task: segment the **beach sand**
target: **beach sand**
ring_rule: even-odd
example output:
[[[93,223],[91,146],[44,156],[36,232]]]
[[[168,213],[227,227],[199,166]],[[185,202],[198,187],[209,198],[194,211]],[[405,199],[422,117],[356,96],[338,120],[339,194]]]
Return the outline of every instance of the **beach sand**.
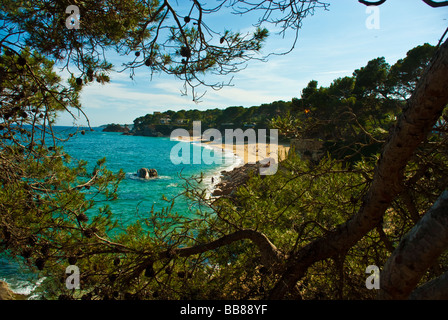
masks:
[[[196,142],[201,142],[202,144],[211,146],[215,148],[230,151],[235,155],[242,159],[245,164],[250,163],[254,163],[261,160],[265,158],[273,158],[278,162],[285,159],[290,149],[290,146],[286,144],[271,145],[268,143],[252,143],[250,144],[246,142],[243,144],[223,144],[222,142],[206,141],[199,138],[187,137],[183,137],[179,136],[178,139],[180,140]]]
[[[233,190],[246,181],[250,173],[257,169],[257,162],[270,157],[269,165],[272,165],[272,159],[277,163],[285,159],[291,147],[286,144],[271,145],[268,143],[246,143],[225,145],[220,141],[208,141],[198,138],[193,138],[189,136],[183,137],[180,136],[175,138],[177,140],[195,143],[199,143],[210,148],[224,151],[228,154],[230,153],[239,158],[236,162],[234,158],[233,165],[205,179],[210,182],[208,188],[211,197],[218,197],[232,194]]]

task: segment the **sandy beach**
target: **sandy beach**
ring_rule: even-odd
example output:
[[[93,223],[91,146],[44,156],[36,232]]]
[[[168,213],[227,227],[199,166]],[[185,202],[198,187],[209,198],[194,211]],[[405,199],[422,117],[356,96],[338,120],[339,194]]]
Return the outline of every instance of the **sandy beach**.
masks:
[[[178,139],[181,140],[193,142],[200,142],[205,145],[213,147],[217,149],[226,150],[232,152],[236,156],[242,159],[244,164],[257,162],[266,158],[272,158],[278,161],[285,159],[290,149],[290,146],[285,144],[272,145],[268,143],[252,143],[236,144],[235,142],[232,144],[225,144],[220,141],[209,141],[198,138],[191,137],[189,136],[185,137],[179,136]]]
[[[208,189],[211,197],[229,196],[239,186],[245,183],[249,177],[250,173],[259,170],[259,164],[257,162],[266,158],[274,159],[277,163],[285,159],[290,149],[289,145],[282,144],[274,145],[267,143],[241,143],[225,144],[220,141],[209,141],[199,138],[193,138],[189,136],[184,137],[178,136],[176,140],[196,143],[200,143],[205,146],[232,154],[240,159],[235,166],[232,166],[220,172],[218,176],[210,176],[210,184]]]

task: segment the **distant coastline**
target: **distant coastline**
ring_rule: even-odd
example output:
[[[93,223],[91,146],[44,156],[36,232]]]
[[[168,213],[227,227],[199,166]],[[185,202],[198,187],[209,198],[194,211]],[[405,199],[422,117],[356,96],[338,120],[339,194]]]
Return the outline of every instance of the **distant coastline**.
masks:
[[[109,124],[101,126],[100,125],[100,129],[101,127],[103,132],[120,132],[128,134],[130,134],[132,127],[131,128],[127,125],[114,124],[113,122],[113,124]]]
[[[289,143],[279,143],[277,149],[271,147],[270,143],[244,143],[244,147],[240,144],[233,144],[233,149],[224,143],[219,141],[209,141],[191,137],[192,133],[189,137],[181,137],[189,141],[209,145],[210,147],[226,149],[242,159],[243,159],[244,164],[251,162],[251,163],[261,161],[262,159],[260,155],[264,149],[267,156],[271,151],[277,154],[279,161],[285,159],[289,151],[290,147]],[[104,132],[121,132],[125,135],[157,137],[170,137],[173,130],[185,127],[180,126],[170,125],[147,125],[144,130],[136,130],[128,125],[109,124],[107,125],[100,126]]]
[[[268,142],[262,143],[248,143],[247,141],[228,144],[221,140],[217,141],[211,141],[203,139],[199,137],[194,137],[192,131],[190,136],[179,136],[175,138],[171,137],[171,132],[176,129],[180,128],[185,129],[185,127],[171,124],[155,125],[147,125],[142,128],[135,128],[129,129],[129,125],[124,125],[109,124],[100,127],[106,132],[121,132],[125,135],[170,138],[174,140],[193,143],[211,149],[222,151],[224,158],[229,157],[233,157],[233,163],[224,170],[206,179],[209,183],[208,191],[211,196],[225,196],[231,194],[235,189],[246,181],[250,172],[257,170],[260,166],[260,161],[266,158],[272,158],[275,162],[280,162],[286,158],[290,150],[291,146],[289,142],[285,142],[279,143],[274,146]]]

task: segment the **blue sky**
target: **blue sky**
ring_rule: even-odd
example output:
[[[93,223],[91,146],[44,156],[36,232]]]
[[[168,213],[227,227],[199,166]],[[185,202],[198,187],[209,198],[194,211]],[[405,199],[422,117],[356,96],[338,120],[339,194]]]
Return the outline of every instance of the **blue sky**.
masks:
[[[208,88],[201,88],[206,92],[199,103],[193,102],[191,95],[182,96],[183,82],[171,76],[163,74],[156,74],[151,78],[148,69],[138,69],[134,80],[130,79],[129,72],[111,73],[111,82],[105,85],[93,84],[84,88],[81,94],[81,102],[92,126],[97,126],[109,123],[132,123],[135,118],[155,111],[221,108],[232,106],[241,106],[248,107],[279,100],[287,101],[295,97],[300,97],[301,90],[312,80],[317,80],[319,85],[326,86],[338,77],[351,76],[354,70],[366,65],[369,60],[383,56],[390,65],[399,59],[405,57],[407,51],[426,42],[436,46],[448,24],[448,8],[431,8],[420,0],[389,0],[379,8],[379,29],[366,28],[366,20],[373,15],[366,11],[366,7],[355,0],[328,0],[330,5],[327,11],[317,9],[314,15],[304,19],[295,49],[287,55],[271,56],[267,62],[253,60],[248,63],[247,68],[233,75],[232,86],[216,91]],[[252,24],[256,22],[248,17],[240,17],[221,12],[216,15],[207,17],[219,32],[225,27],[236,31],[240,30],[244,32],[253,29]],[[294,34],[290,32],[283,38],[275,34],[275,29],[270,29],[271,33],[262,52],[266,54],[285,50],[291,46]],[[57,125],[71,125],[75,122],[68,114],[60,114]],[[119,68],[124,58],[112,55],[109,59]],[[81,117],[74,123],[78,125],[86,125],[85,119]],[[231,77],[223,77],[222,81],[227,82]],[[181,4],[187,0],[178,0]]]

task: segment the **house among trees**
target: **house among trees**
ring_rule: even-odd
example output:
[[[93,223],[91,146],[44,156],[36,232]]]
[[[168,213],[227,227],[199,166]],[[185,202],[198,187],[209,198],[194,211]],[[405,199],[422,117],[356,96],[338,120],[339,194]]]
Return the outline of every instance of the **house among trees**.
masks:
[[[167,124],[171,123],[171,119],[168,117],[164,117],[160,119],[160,123],[163,124]]]
[[[186,124],[190,121],[187,119],[179,118],[181,119],[177,119],[175,120],[176,124]]]

